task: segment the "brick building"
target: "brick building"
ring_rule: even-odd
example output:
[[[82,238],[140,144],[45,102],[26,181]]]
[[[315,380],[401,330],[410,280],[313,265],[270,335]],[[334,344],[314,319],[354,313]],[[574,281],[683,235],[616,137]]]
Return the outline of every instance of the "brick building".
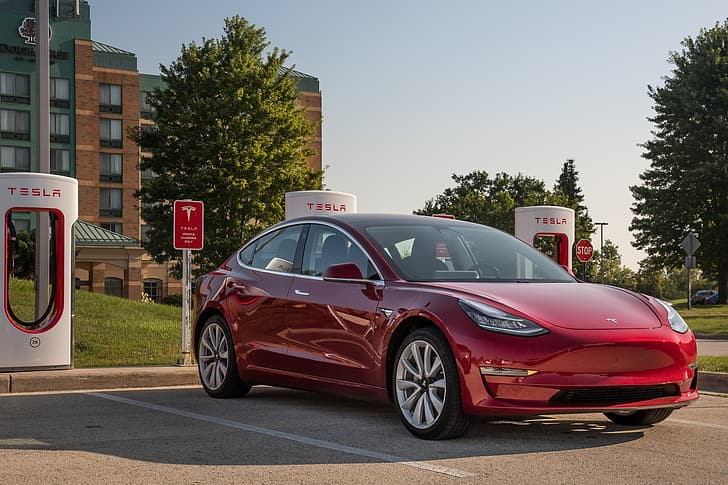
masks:
[[[155,299],[181,291],[180,282],[170,277],[166,267],[154,264],[139,245],[145,231],[138,204],[133,194],[148,175],[137,171],[141,149],[125,136],[130,127],[152,122],[153,115],[145,98],[146,93],[163,86],[160,76],[139,73],[135,54],[91,39],[89,2],[81,0],[79,16],[75,14],[75,0],[50,1],[51,115],[51,172],[76,178],[79,182],[79,219],[85,224],[77,230],[76,280],[79,288],[137,299],[143,290]],[[33,31],[34,0],[0,0],[0,171],[37,171],[34,136],[35,73],[34,40],[28,33]],[[319,122],[321,118],[321,96],[317,78],[293,71],[298,83],[301,103],[308,119]],[[310,146],[317,152],[308,162],[311,168],[321,170],[321,124]],[[31,228],[30,214],[25,222],[21,215],[15,224],[19,230]]]

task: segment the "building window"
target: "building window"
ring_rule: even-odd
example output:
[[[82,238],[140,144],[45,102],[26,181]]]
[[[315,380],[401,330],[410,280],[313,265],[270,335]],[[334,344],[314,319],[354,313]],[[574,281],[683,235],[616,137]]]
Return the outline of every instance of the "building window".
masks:
[[[140,228],[141,242],[145,243],[149,242],[149,237],[148,232],[149,234],[150,226],[147,224],[142,224]]]
[[[122,98],[121,85],[107,84],[100,84],[99,91],[99,106],[100,112],[111,113],[122,113]]]
[[[10,103],[30,104],[30,79],[29,75],[10,73],[0,73],[0,101]]]
[[[122,148],[122,121],[115,119],[106,119],[102,118],[100,121],[100,145],[106,147]]]
[[[123,280],[119,278],[112,277],[108,277],[104,279],[104,290],[105,294],[118,297],[122,297],[123,284]]]
[[[122,190],[120,189],[100,188],[100,216],[105,217],[122,217]]]
[[[52,173],[65,175],[70,174],[70,151],[63,149],[51,149],[50,154],[51,159],[50,162],[50,169]]]
[[[50,113],[50,138],[51,142],[64,143],[70,143],[70,117],[68,114],[54,113]]]
[[[16,147],[2,146],[0,149],[0,168],[4,171],[30,171],[30,148],[26,147]]]
[[[70,84],[68,79],[58,78],[50,78],[50,100],[51,106],[67,108],[70,106]]]
[[[111,182],[122,182],[122,154],[100,153],[100,181]]]
[[[30,111],[6,110],[0,110],[0,137],[4,139],[30,140]]]
[[[140,114],[141,118],[148,119],[152,119],[155,113],[155,108],[148,102],[148,97],[151,93],[147,91],[140,91]]]
[[[117,222],[103,222],[100,226],[104,229],[120,234],[122,234],[122,224]]]
[[[159,302],[162,296],[162,280],[154,278],[148,278],[143,280],[143,290],[148,296],[151,300],[155,302]]]
[[[149,181],[157,177],[157,174],[151,169],[146,169],[141,171],[141,179],[142,183]]]

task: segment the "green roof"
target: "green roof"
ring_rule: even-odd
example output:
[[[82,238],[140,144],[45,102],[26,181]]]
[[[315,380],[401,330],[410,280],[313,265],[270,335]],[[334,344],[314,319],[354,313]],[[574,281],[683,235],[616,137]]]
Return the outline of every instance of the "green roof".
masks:
[[[116,47],[101,43],[97,41],[92,41],[94,61],[94,66],[134,71],[137,71],[137,60],[135,54]]]
[[[133,238],[111,231],[81,220],[77,220],[74,226],[74,233],[76,246],[86,247],[87,246],[139,246],[138,242]]]
[[[299,91],[318,93],[319,91],[319,79],[310,75],[290,68],[280,67],[278,71],[281,76],[288,72],[291,77],[297,81]]]

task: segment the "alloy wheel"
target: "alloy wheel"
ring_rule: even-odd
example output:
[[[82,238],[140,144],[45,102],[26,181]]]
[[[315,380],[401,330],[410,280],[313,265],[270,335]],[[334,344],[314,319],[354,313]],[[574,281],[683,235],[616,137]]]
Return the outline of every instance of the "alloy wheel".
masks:
[[[425,429],[433,427],[442,413],[445,403],[447,386],[445,372],[441,358],[436,349],[429,342],[422,340],[413,340],[401,353],[397,365],[395,377],[395,395],[403,416],[409,424],[418,429]]]
[[[229,362],[228,343],[224,330],[217,322],[212,322],[204,327],[200,341],[198,358],[199,362],[200,376],[206,387],[212,390],[217,390],[224,384],[228,371]]]

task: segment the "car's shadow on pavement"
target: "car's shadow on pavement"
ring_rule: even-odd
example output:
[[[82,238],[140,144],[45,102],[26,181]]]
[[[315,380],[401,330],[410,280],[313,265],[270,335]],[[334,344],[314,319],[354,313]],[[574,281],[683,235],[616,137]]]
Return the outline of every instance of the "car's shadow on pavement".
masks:
[[[34,403],[40,396],[15,396],[8,414],[9,418],[18,420],[29,419],[15,432],[0,428],[0,449],[78,450],[112,455],[124,458],[162,463],[205,465],[287,465],[322,463],[376,463],[386,460],[350,451],[363,450],[409,461],[426,461],[470,457],[512,455],[603,447],[640,439],[650,427],[632,428],[613,424],[602,415],[564,416],[540,416],[525,418],[475,418],[471,430],[459,439],[444,441],[428,441],[417,439],[405,430],[392,405],[359,401],[337,396],[266,387],[254,387],[248,396],[237,399],[220,400],[210,398],[200,389],[139,390],[84,394],[63,394],[42,396],[53,405]],[[37,406],[43,406],[43,419],[30,419]],[[46,426],[45,419],[55,421],[55,432]],[[51,416],[52,409],[58,409],[61,416]]]

